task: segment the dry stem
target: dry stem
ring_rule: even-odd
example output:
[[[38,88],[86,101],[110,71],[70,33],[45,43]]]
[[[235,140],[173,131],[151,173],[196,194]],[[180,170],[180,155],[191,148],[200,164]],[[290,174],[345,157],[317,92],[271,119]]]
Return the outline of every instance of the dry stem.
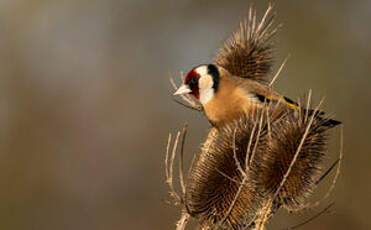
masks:
[[[166,149],[165,168],[166,182],[170,189],[170,194],[174,199],[176,204],[180,204],[184,205],[185,184],[184,179],[184,171],[183,164],[184,148],[185,140],[187,132],[188,125],[186,123],[183,128],[183,133],[181,141],[181,147],[179,159],[179,180],[182,192],[180,196],[176,190],[175,190],[173,177],[174,173],[174,163],[175,159],[180,136],[180,132],[178,131],[174,141],[171,157],[169,157],[170,148],[172,140],[172,136],[170,132]],[[176,225],[176,230],[184,230],[189,220],[190,216],[184,209],[181,217],[178,221]]]

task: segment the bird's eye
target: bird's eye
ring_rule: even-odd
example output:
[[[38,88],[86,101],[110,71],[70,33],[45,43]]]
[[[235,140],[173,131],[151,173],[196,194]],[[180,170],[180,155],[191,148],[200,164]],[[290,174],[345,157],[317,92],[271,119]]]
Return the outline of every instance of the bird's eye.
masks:
[[[198,74],[193,70],[191,71],[187,74],[185,81],[185,84],[189,85],[191,89],[198,86],[198,82],[199,78]]]

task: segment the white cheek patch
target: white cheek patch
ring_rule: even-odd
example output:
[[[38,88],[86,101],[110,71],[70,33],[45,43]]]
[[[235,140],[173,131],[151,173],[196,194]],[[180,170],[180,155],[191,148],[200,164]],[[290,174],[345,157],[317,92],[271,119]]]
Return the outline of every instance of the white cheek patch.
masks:
[[[208,103],[213,97],[214,96],[213,81],[212,77],[208,74],[204,74],[206,75],[201,75],[201,76],[198,83],[199,84],[200,100],[201,103],[204,104]]]
[[[212,88],[213,84],[213,80],[211,76],[207,74],[203,75],[199,75],[201,76],[199,79],[199,83],[198,81],[199,88],[200,90],[205,89]]]
[[[206,65],[202,65],[204,66],[201,66],[195,69],[196,74],[197,73],[201,76],[207,75],[208,73],[208,69]]]

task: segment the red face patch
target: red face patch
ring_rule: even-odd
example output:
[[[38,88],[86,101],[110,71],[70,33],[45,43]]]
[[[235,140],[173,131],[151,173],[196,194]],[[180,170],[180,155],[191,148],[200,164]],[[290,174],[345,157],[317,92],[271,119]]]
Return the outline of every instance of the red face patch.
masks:
[[[185,80],[185,84],[189,86],[189,87],[192,91],[191,94],[195,96],[198,99],[200,99],[199,90],[198,81],[200,77],[198,73],[193,69],[187,74]]]

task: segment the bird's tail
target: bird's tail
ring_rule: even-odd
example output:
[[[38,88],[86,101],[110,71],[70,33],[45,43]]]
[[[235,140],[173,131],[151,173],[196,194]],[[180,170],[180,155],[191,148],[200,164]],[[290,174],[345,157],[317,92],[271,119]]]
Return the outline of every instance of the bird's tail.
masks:
[[[325,112],[321,111],[316,111],[312,109],[306,110],[308,109],[304,109],[303,111],[304,115],[308,116],[309,117],[315,116],[315,119],[319,119],[319,120],[323,121],[322,127],[323,126],[330,128],[334,127],[343,123],[341,121],[333,120],[335,119],[326,118]]]

